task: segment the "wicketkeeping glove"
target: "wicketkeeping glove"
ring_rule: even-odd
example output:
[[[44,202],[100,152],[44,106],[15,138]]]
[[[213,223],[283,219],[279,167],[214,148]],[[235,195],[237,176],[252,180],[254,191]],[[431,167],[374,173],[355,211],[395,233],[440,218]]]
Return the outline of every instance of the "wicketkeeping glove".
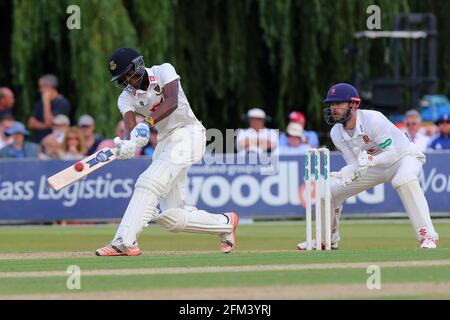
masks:
[[[339,171],[337,172],[331,172],[329,176],[333,177],[338,184],[345,187],[349,185],[353,182],[355,178],[355,174],[353,170],[352,169],[351,171],[349,166],[346,166]],[[346,168],[349,168],[349,170],[346,170]]]
[[[358,167],[355,171],[355,179],[360,177],[366,173],[369,168],[370,167],[374,166],[374,159],[372,155],[367,154],[366,150],[361,150],[358,148],[354,148],[354,151],[357,155],[359,152],[358,161]]]
[[[116,155],[118,159],[129,159],[133,158],[137,147],[135,142],[134,142],[130,140],[122,140],[118,137],[117,136],[114,140],[115,145],[118,149],[117,155]]]

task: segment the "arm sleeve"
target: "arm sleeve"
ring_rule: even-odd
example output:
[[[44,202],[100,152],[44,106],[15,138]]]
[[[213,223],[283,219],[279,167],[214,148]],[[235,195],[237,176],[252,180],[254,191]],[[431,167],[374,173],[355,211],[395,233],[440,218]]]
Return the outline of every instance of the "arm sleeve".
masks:
[[[174,68],[171,64],[167,63],[163,63],[159,68],[157,77],[158,81],[163,87],[167,84],[175,80],[180,79],[180,77],[176,72]]]
[[[129,97],[128,93],[124,92],[119,96],[118,101],[118,105],[119,109],[123,116],[125,113],[130,111],[134,112],[136,111],[133,100]]]
[[[391,124],[388,119],[383,116],[375,119],[371,125],[374,131],[374,140],[377,145],[383,150],[379,155],[373,156],[373,166],[391,164],[397,160],[397,151],[395,147],[393,142],[393,138],[389,135],[390,131],[389,128]]]

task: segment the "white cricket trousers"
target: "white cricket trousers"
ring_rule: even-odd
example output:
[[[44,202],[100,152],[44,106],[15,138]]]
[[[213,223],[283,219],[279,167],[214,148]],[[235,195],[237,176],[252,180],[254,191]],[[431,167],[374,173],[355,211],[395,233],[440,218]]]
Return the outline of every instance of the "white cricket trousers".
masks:
[[[228,223],[228,218],[220,214],[211,214],[193,207],[185,206],[185,199],[187,183],[187,173],[190,167],[201,159],[205,151],[206,145],[206,138],[205,129],[201,124],[185,126],[174,130],[158,143],[153,154],[153,159],[151,164],[137,179],[134,192],[125,213],[114,239],[122,238],[124,244],[128,246],[133,245],[144,228],[151,220],[155,221],[166,230],[173,232],[186,232],[216,234],[231,232],[232,226]],[[157,208],[158,203],[160,204],[161,214]]]
[[[350,184],[345,186],[340,185],[335,177],[331,178],[332,207],[334,207],[333,213],[338,214],[345,200],[359,193],[382,183],[390,182],[398,194],[403,204],[411,222],[417,238],[420,240],[421,234],[421,229],[425,228],[427,235],[434,239],[438,240],[438,235],[435,230],[431,220],[428,204],[423,191],[419,183],[419,176],[422,171],[423,163],[414,154],[408,154],[396,162],[391,166],[370,167],[365,174]],[[332,219],[335,223],[339,223],[338,219]]]

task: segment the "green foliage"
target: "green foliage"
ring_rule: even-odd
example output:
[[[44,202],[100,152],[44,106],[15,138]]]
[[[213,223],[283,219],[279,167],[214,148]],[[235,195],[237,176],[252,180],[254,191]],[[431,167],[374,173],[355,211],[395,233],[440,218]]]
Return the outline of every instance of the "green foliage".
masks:
[[[77,93],[74,97],[74,102],[76,106],[76,116],[86,113],[95,115],[97,126],[102,133],[112,135],[117,122],[121,117],[117,107],[117,100],[120,90],[114,87],[110,81],[111,76],[107,67],[107,60],[113,51],[119,47],[133,47],[137,44],[135,31],[125,8],[120,0],[68,0],[68,3],[78,5],[81,10],[81,22],[82,26],[80,30],[65,31],[68,35],[70,51],[70,57],[69,64],[71,88]]]
[[[29,116],[33,109],[33,105],[34,101],[37,97],[37,80],[43,73],[60,71],[64,69],[63,58],[64,60],[61,26],[62,19],[61,19],[64,9],[58,1],[45,0],[41,0],[37,6],[34,2],[24,0],[15,0],[13,8],[13,34],[11,44],[12,71],[13,77],[12,82],[15,86],[20,108],[16,111],[19,118],[24,118]],[[53,70],[45,67],[51,62]]]
[[[364,29],[367,17],[366,8],[372,4],[380,5],[382,12],[382,30],[391,30],[393,17],[400,12],[433,12],[439,20],[439,91],[449,95],[450,81],[449,23],[446,14],[450,8],[450,2],[445,0],[342,0],[338,1],[324,0],[151,0],[8,0],[12,9],[0,10],[0,19],[5,22],[11,13],[12,35],[8,45],[10,58],[3,51],[0,58],[12,61],[8,70],[3,62],[0,71],[4,82],[5,74],[13,74],[11,81],[17,97],[16,117],[26,121],[32,111],[34,101],[39,98],[36,79],[44,73],[53,72],[61,79],[61,91],[74,105],[74,121],[80,114],[89,113],[96,117],[99,130],[105,135],[112,135],[116,122],[120,117],[116,104],[119,91],[110,84],[110,76],[105,62],[114,49],[122,46],[139,48],[148,66],[165,62],[172,63],[182,78],[182,84],[197,116],[209,127],[236,128],[242,126],[241,115],[251,107],[260,106],[275,119],[269,126],[284,128],[288,112],[295,109],[307,113],[308,119],[307,127],[322,131],[328,131],[322,116],[322,98],[331,83],[351,80],[351,59],[343,51],[353,40],[353,32]],[[66,7],[72,3],[81,7],[81,30],[68,30],[66,26]],[[370,57],[364,62],[375,72],[382,72],[382,42],[377,42],[372,49]],[[10,8],[2,3],[1,8]]]

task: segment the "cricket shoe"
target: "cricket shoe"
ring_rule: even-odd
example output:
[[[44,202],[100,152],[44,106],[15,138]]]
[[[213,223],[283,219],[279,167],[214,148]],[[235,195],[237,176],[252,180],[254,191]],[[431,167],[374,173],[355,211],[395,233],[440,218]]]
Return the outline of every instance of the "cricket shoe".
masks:
[[[435,240],[429,237],[425,228],[421,228],[419,231],[421,239],[420,242],[420,247],[423,249],[435,249],[437,246],[437,240]]]
[[[231,213],[227,213],[223,214],[228,218],[228,224],[232,225],[233,228],[231,232],[227,233],[220,234],[219,237],[221,244],[221,245],[220,249],[221,253],[229,253],[234,250],[236,246],[236,242],[235,231],[238,225],[238,216],[236,212],[229,212]]]
[[[297,245],[297,249],[301,251],[307,250],[307,242],[305,241],[298,244]],[[334,250],[338,250],[338,242],[332,242],[331,245],[331,249]],[[317,240],[313,239],[311,244],[312,250],[316,250],[316,241]],[[325,244],[322,244],[322,250],[325,250],[326,248]]]
[[[124,245],[121,238],[118,238],[106,246],[98,249],[94,252],[98,256],[137,256],[142,254],[137,244],[136,244],[132,246],[128,247]]]

